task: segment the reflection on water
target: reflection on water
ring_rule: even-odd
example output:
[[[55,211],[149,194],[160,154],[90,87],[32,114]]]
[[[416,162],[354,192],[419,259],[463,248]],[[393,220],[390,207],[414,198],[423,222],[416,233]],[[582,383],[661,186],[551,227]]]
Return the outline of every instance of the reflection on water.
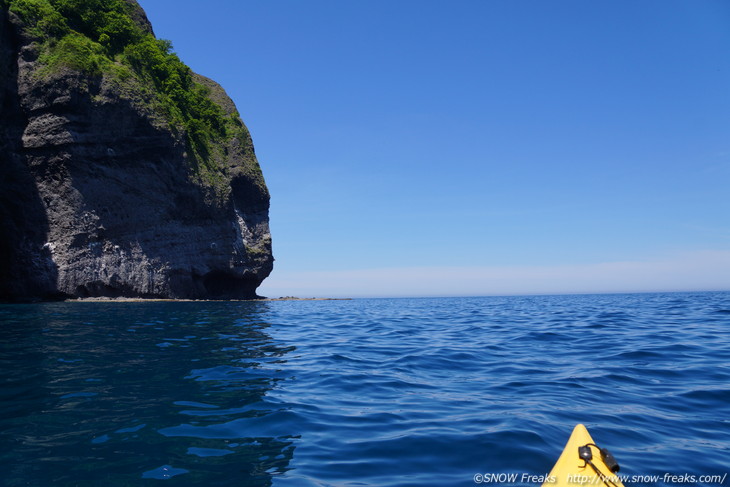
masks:
[[[270,486],[272,476],[285,472],[292,457],[296,432],[286,406],[265,396],[284,375],[279,369],[291,347],[275,342],[267,333],[267,303],[159,303],[66,303],[0,307],[0,438],[3,446],[0,457],[5,485],[139,485],[147,479],[173,479],[186,485]]]

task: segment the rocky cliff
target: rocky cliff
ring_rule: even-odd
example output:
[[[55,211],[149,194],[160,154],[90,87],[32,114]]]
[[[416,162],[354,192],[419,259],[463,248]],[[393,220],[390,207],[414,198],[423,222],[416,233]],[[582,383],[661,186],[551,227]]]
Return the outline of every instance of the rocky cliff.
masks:
[[[273,268],[268,220],[269,196],[249,136],[232,101],[217,83],[191,72],[172,52],[169,43],[155,39],[144,13],[134,0],[0,0],[0,299],[106,296],[219,299],[256,297],[255,290]]]

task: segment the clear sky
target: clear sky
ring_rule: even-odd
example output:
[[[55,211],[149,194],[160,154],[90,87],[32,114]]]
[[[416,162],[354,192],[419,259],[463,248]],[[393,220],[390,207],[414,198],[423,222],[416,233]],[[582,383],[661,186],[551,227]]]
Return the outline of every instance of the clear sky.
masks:
[[[270,213],[276,269],[258,291],[267,296],[404,296],[730,289],[730,3],[725,0],[352,0],[140,0],[158,37],[170,39],[179,57],[196,71],[223,84],[250,130],[272,198]]]

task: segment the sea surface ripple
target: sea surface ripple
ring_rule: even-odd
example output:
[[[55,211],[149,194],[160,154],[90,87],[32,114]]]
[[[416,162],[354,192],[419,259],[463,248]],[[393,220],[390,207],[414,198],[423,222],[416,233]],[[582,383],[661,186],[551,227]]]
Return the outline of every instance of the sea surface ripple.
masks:
[[[679,485],[670,475],[727,475],[723,482],[697,480],[689,485],[730,485],[730,370],[730,292],[697,293],[249,302],[75,302],[0,306],[0,486],[133,486],[140,485],[261,486],[370,486],[399,487],[474,486],[477,474],[544,475],[551,469],[575,423],[585,423],[599,445],[608,447],[621,464],[621,473],[643,477],[629,485]],[[533,480],[500,483],[500,485],[541,485]]]

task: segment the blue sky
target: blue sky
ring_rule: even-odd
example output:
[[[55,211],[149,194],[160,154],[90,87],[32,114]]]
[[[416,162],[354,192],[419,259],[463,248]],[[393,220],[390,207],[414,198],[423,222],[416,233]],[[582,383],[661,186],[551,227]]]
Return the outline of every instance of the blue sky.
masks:
[[[405,296],[730,289],[730,3],[723,0],[595,0],[327,1],[141,0],[158,37],[170,39],[181,59],[198,72],[221,83],[234,100],[249,129],[272,196],[270,216],[276,268],[258,292],[270,296]]]

